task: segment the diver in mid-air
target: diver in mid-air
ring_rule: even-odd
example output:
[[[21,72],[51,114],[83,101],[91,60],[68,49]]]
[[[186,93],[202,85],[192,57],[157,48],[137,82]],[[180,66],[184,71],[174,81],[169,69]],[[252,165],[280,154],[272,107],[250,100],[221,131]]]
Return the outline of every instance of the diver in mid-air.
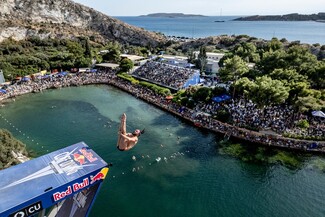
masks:
[[[144,133],[144,128],[142,131],[138,129],[137,129],[132,133],[127,133],[126,130],[126,115],[124,112],[121,117],[121,121],[120,126],[118,133],[118,136],[117,149],[121,151],[127,151],[134,147],[137,144],[139,136]]]

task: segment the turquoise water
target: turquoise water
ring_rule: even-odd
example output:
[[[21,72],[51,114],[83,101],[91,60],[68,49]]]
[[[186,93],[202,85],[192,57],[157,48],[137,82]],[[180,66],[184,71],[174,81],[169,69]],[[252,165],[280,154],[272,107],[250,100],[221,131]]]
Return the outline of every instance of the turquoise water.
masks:
[[[181,36],[195,38],[221,35],[225,34],[230,35],[239,35],[243,34],[268,40],[274,37],[280,38],[285,38],[290,41],[294,41],[298,40],[303,43],[309,43],[311,44],[316,43],[325,44],[325,23],[309,21],[290,22],[278,21],[231,21],[239,16],[196,17],[184,18],[163,18],[141,17],[133,17],[115,17],[129,24],[143,28],[152,31],[161,32],[169,36]],[[226,22],[213,22],[218,20],[222,20]]]
[[[0,119],[0,128],[8,128],[14,135],[25,143],[39,155],[79,142],[84,141],[90,146],[105,160],[114,164],[110,171],[92,210],[90,217],[109,216],[119,217],[166,216],[204,217],[209,216],[231,217],[236,216],[275,216],[316,217],[325,215],[325,174],[316,166],[325,162],[322,157],[306,157],[303,168],[291,170],[280,165],[261,165],[250,163],[246,163],[222,154],[219,149],[216,135],[199,130],[185,123],[181,120],[125,93],[110,86],[85,86],[46,91],[38,94],[30,94],[20,97],[0,108],[0,112],[9,122]],[[140,137],[140,141],[136,147],[128,152],[119,152],[116,148],[117,132],[119,117],[123,111],[127,114],[127,128],[130,132],[134,128],[146,128],[146,133]],[[158,157],[162,158],[158,164],[154,159]],[[132,160],[132,156],[136,156],[137,160]]]

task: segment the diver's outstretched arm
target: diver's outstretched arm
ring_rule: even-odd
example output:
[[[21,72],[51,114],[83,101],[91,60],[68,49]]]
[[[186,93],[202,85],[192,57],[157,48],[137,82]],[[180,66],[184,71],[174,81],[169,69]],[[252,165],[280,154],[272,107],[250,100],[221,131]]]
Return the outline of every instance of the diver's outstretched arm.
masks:
[[[124,112],[121,117],[121,119],[119,131],[118,133],[121,134],[126,134],[126,115]]]
[[[119,148],[120,149],[124,149],[127,147],[125,147],[126,145],[124,144],[124,140],[123,136],[126,135],[126,116],[124,112],[121,117],[121,120],[118,132],[118,138],[117,145]]]

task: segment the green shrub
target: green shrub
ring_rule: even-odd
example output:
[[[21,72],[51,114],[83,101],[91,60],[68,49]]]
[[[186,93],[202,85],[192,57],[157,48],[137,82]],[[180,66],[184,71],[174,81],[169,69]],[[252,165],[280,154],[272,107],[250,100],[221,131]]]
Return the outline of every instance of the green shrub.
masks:
[[[19,152],[26,156],[28,155],[25,145],[21,142],[13,137],[11,133],[9,131],[2,129],[0,129],[0,169],[2,169],[7,165],[15,165],[19,163],[19,161],[13,157],[12,152],[12,151]]]
[[[227,122],[225,123],[229,122],[230,118],[230,114],[228,110],[224,109],[220,109],[219,111],[218,109],[218,113],[214,115],[214,118],[222,122]]]
[[[308,121],[304,119],[305,120],[300,120],[297,124],[298,127],[302,129],[306,129],[309,128],[309,122]]]
[[[160,94],[161,95],[166,96],[171,94],[170,90],[167,88],[161,87],[155,84],[150,83],[145,81],[140,81],[139,83],[140,85],[149,89],[150,89],[156,93]]]

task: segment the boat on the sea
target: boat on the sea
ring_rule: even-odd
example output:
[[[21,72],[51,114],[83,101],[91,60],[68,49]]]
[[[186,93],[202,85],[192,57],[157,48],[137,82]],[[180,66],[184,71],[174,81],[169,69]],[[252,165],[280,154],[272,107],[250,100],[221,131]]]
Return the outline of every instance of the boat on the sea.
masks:
[[[223,20],[215,20],[217,21],[213,21],[216,22],[226,22]]]

